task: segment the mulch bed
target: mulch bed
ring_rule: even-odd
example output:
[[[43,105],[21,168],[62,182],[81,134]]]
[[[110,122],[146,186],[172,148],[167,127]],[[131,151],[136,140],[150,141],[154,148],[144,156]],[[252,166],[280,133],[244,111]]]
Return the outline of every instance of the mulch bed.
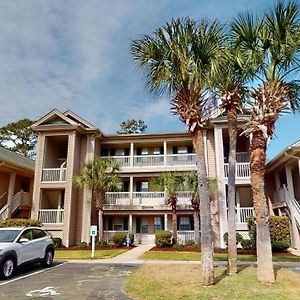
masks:
[[[181,248],[177,249],[172,247],[160,248],[156,246],[149,251],[160,251],[183,252],[201,252],[201,251],[200,247],[189,246],[185,246]],[[242,255],[256,255],[256,251],[254,250],[252,250],[238,249],[237,252]],[[294,255],[288,252],[273,252],[273,256],[294,256]],[[227,253],[227,249],[223,249],[217,248],[213,250],[216,253]]]
[[[134,246],[128,246],[130,247],[125,246],[119,247],[115,246],[111,246],[103,247],[96,246],[95,249],[96,250],[118,250],[122,249],[126,250],[130,250],[134,248],[136,247]],[[84,247],[76,246],[72,246],[68,248],[64,247],[59,247],[54,249],[57,250],[71,250],[69,251],[76,250],[92,250],[92,247],[90,246]]]

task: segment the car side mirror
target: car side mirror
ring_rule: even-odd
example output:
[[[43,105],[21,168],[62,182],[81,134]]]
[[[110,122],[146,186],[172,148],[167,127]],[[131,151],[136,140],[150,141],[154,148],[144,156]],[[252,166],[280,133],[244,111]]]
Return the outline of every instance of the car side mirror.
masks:
[[[28,243],[29,241],[29,239],[27,238],[21,238],[19,241],[19,243],[23,244],[24,243]]]

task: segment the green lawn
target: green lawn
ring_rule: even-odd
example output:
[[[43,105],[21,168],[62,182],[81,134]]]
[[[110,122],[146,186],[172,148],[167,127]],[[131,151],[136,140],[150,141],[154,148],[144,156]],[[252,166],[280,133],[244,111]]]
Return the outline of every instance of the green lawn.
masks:
[[[186,261],[199,261],[201,258],[201,254],[198,252],[185,252],[163,251],[148,251],[140,257],[141,259],[150,260],[163,260]],[[273,256],[273,261],[276,262],[300,262],[300,257],[294,256]],[[256,256],[254,255],[238,255],[238,260],[241,261],[256,261]],[[227,259],[227,254],[225,253],[216,253],[214,256],[214,260],[217,261],[226,261]]]
[[[187,299],[191,300],[196,299],[207,300],[205,299],[222,300],[240,299],[247,300],[272,300],[291,300],[299,299],[300,291],[300,275],[286,269],[276,269],[276,283],[272,285],[259,283],[256,278],[256,268],[253,266],[241,268],[238,274],[227,276],[225,267],[219,267],[215,268],[216,283],[214,286],[203,288],[200,284],[200,267],[196,265],[144,265],[131,274],[127,283],[124,288],[125,292],[134,299],[145,299],[154,300],[162,299],[166,300],[181,299]]]
[[[91,257],[91,250],[56,250],[55,253],[55,259],[92,259]],[[111,258],[123,253],[127,251],[128,250],[120,249],[113,249],[109,250],[95,250],[95,256],[93,259],[102,259]]]

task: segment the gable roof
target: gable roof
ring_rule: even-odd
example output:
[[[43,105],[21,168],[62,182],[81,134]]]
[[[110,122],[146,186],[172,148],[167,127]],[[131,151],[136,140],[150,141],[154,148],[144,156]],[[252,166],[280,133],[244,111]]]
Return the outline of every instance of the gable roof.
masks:
[[[85,127],[91,129],[96,130],[94,129],[98,129],[95,126],[79,116],[73,112],[69,110],[68,110],[62,114],[64,114],[64,115],[70,119],[71,119],[76,122],[79,123]]]
[[[9,150],[0,146],[0,162],[3,162],[8,163],[15,166],[33,171],[34,171],[35,166],[35,162],[33,159],[25,157],[19,154]]]

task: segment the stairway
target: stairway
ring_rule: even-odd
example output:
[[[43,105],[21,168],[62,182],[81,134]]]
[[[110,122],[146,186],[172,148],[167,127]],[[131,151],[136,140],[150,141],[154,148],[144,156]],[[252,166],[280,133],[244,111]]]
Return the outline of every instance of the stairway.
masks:
[[[22,204],[26,205],[30,205],[29,200],[29,193],[28,193],[21,191],[17,193],[16,193],[13,198],[11,204],[11,215],[13,215],[19,209]],[[9,210],[9,204],[5,204],[1,209],[0,212],[0,223],[4,221],[8,218]]]

